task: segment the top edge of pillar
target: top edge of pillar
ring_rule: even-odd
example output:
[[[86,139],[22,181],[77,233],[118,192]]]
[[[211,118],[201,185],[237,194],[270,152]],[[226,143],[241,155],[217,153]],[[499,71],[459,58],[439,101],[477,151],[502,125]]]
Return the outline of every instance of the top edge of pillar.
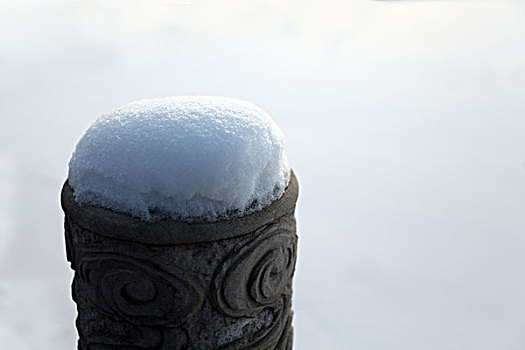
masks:
[[[261,210],[239,217],[221,221],[197,223],[191,223],[166,219],[153,222],[147,222],[127,214],[114,211],[110,209],[89,205],[79,205],[74,198],[74,192],[66,179],[61,194],[61,203],[64,211],[73,221],[86,229],[106,237],[152,245],[185,244],[211,242],[240,236],[250,233],[267,224],[293,211],[298,197],[298,183],[293,171],[291,171],[289,184],[280,198]]]

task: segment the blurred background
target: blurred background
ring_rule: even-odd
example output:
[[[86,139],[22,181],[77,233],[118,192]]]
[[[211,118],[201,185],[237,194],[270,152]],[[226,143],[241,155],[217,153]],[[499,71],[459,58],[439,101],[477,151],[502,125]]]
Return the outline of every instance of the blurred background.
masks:
[[[13,350],[37,349],[64,350],[76,348],[75,307],[70,296],[72,273],[66,261],[59,194],[75,144],[93,120],[105,111],[137,99],[184,94],[220,95],[247,99],[267,110],[286,133],[289,160],[300,181],[300,198],[297,212],[300,241],[294,300],[295,349],[416,350],[524,350],[525,344],[525,2],[521,0],[422,1],[322,0],[156,0],[142,1],[84,0],[0,0],[0,349]]]

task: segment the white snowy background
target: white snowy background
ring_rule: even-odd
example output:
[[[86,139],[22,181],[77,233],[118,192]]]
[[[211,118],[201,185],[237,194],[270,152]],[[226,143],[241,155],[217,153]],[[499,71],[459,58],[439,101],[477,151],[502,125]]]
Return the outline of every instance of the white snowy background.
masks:
[[[288,158],[300,181],[301,191],[297,212],[300,243],[294,295],[296,349],[405,350],[521,350],[525,348],[525,6],[524,0],[419,1],[325,0],[166,0],[132,1],[0,0],[0,350],[68,350],[76,348],[75,307],[70,297],[71,272],[65,258],[59,193],[75,143],[93,120],[103,112],[136,99],[183,94],[213,94],[248,99],[268,110],[287,136]]]

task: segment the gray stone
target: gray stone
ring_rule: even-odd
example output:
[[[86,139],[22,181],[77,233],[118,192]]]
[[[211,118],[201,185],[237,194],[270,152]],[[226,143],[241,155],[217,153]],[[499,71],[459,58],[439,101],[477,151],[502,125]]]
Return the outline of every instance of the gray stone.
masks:
[[[62,192],[62,206],[65,213],[65,233],[67,257],[75,274],[72,286],[72,293],[78,312],[76,324],[79,335],[78,350],[179,349],[269,349],[292,349],[292,313],[291,309],[292,283],[296,260],[297,240],[294,213],[298,192],[297,180],[292,172],[290,183],[282,197],[262,210],[245,216],[225,221],[204,223],[189,223],[167,220],[149,223],[125,214],[94,206],[80,206],[75,202],[73,191],[66,180]]]

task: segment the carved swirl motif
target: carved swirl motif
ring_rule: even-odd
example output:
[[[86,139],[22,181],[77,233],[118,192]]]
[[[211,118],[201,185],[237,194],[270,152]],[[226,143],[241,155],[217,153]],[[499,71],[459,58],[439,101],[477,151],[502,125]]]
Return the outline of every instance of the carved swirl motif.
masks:
[[[282,295],[291,293],[291,279],[294,273],[296,258],[296,238],[294,234],[284,230],[279,225],[274,225],[263,230],[256,238],[236,249],[221,265],[216,272],[212,285],[215,295],[216,303],[219,309],[226,314],[234,317],[247,316],[254,316],[258,314],[266,307],[282,303]]]
[[[79,260],[77,273],[85,295],[104,313],[111,315],[117,315],[135,325],[174,327],[183,322],[187,317],[198,309],[202,302],[202,293],[194,284],[167,273],[147,262],[129,256],[113,253],[91,252],[83,255]]]
[[[296,262],[296,235],[284,225],[273,225],[262,229],[255,238],[236,247],[232,253],[224,260],[215,273],[211,288],[213,292],[215,306],[225,314],[234,317],[251,317],[258,319],[262,315],[266,315],[268,321],[260,329],[249,331],[246,337],[242,337],[226,345],[221,349],[243,349],[247,348],[268,349],[278,349],[285,348],[283,337],[286,338],[290,327],[291,284]]]

